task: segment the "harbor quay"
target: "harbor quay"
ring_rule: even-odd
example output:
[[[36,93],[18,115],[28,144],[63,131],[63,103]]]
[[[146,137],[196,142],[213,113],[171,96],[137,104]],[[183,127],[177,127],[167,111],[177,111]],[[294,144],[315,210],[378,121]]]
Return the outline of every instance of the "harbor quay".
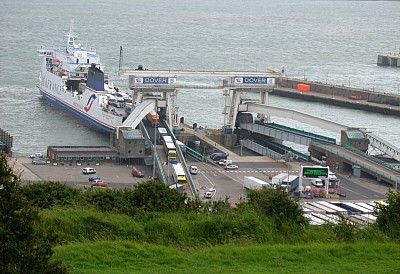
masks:
[[[349,108],[362,110],[395,116],[400,116],[400,94],[387,93],[355,88],[343,85],[334,85],[320,82],[308,81],[305,79],[298,79],[282,77],[277,82],[276,87],[272,90],[271,94],[285,97],[311,101],[312,102],[318,102]],[[302,89],[303,86],[308,87],[308,89]]]
[[[244,176],[251,176],[267,182],[271,182],[271,178],[281,173],[285,173],[298,176],[301,165],[313,165],[313,163],[294,160],[288,163],[282,159],[277,161],[265,156],[259,156],[244,148],[229,148],[213,139],[209,134],[210,129],[194,129],[182,124],[186,134],[194,136],[202,145],[207,146],[207,152],[220,151],[226,153],[233,163],[239,166],[239,170],[228,170],[209,159],[209,154],[206,161],[199,161],[190,156],[186,156],[187,166],[197,166],[199,170],[198,174],[192,175],[195,186],[199,189],[198,196],[201,200],[209,200],[203,197],[210,188],[215,190],[212,200],[224,199],[228,196],[231,203],[238,203],[246,200],[247,192],[243,185]],[[87,166],[74,164],[56,165],[34,165],[29,157],[19,157],[17,158],[9,158],[9,163],[15,172],[21,176],[22,185],[48,181],[55,181],[64,183],[72,187],[81,188],[89,184],[89,175],[82,174],[82,168]],[[153,173],[152,166],[141,165],[127,165],[119,163],[108,162],[90,166],[96,169],[96,176],[100,177],[112,189],[133,188],[138,184],[151,178]],[[337,175],[341,180],[341,187],[347,191],[348,195],[339,199],[349,201],[359,201],[384,200],[388,186],[369,178],[348,178],[348,174],[337,170]],[[144,178],[133,177],[131,173],[133,166],[145,172]],[[171,165],[167,165],[169,181],[173,182]],[[193,197],[188,193],[188,197]],[[324,198],[317,199],[328,200]]]

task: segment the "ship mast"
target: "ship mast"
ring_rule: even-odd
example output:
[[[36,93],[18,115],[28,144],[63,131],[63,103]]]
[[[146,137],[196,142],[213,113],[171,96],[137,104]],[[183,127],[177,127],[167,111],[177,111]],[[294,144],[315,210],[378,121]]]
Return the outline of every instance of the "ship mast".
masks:
[[[66,49],[69,54],[75,49],[75,39],[73,30],[74,20],[75,19],[72,19],[70,25],[70,29],[67,35],[64,36],[67,38],[67,47]]]
[[[123,50],[122,46],[120,46],[120,50],[119,61],[119,65],[118,74],[121,74],[122,70],[123,62]]]

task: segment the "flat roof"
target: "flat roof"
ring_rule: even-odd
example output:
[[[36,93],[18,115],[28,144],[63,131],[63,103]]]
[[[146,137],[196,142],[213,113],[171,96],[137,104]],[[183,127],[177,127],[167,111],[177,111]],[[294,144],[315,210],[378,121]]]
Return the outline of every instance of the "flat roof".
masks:
[[[113,147],[105,146],[49,146],[48,149],[50,149],[54,151],[59,153],[60,152],[68,153],[77,152],[99,153],[117,153],[117,150],[112,148]]]

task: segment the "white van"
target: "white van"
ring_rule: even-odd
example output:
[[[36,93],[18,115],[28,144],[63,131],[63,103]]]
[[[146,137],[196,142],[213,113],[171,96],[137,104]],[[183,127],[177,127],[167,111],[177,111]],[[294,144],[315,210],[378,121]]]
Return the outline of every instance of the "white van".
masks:
[[[198,167],[196,166],[190,166],[189,170],[190,168],[190,173],[193,174],[197,174],[198,172]]]

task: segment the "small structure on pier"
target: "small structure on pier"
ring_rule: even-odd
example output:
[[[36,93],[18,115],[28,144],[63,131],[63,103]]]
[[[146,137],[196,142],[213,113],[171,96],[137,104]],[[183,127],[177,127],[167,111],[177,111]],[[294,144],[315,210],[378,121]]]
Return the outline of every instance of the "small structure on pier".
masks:
[[[12,154],[13,138],[13,136],[12,136],[4,130],[2,129],[0,129],[0,154],[3,153],[9,156],[13,155]]]
[[[399,53],[395,53],[389,52],[390,53],[379,55],[378,54],[377,65],[384,66],[391,66],[400,67],[400,51]]]

